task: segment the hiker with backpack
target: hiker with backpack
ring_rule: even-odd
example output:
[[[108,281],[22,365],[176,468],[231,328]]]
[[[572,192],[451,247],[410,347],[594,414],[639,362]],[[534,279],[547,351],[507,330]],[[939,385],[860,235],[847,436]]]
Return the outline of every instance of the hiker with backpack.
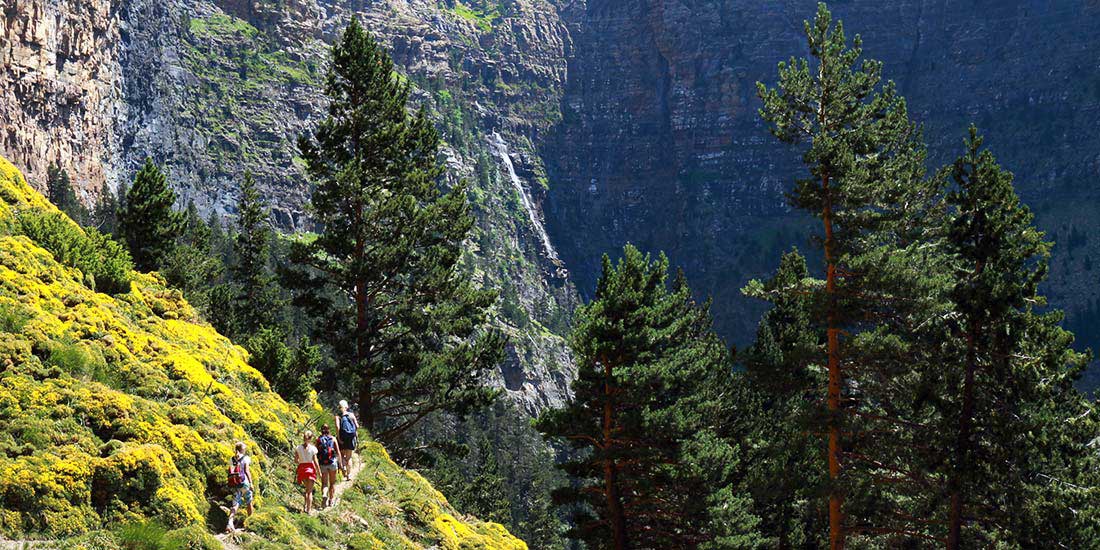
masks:
[[[350,467],[352,455],[356,448],[357,442],[357,431],[359,426],[355,415],[349,411],[348,401],[340,399],[339,404],[340,414],[334,418],[339,431],[338,436],[338,441],[341,454],[345,481],[350,480]]]
[[[327,424],[322,426],[320,436],[317,443],[318,455],[318,462],[320,466],[321,478],[321,492],[323,496],[322,509],[334,505],[336,476],[337,470],[341,468],[340,445],[330,433],[330,429]]]
[[[313,433],[307,430],[303,435],[303,443],[295,448],[295,456],[297,464],[296,471],[296,482],[304,487],[304,513],[308,514],[312,512],[313,493],[314,485],[317,477],[317,473],[320,469],[317,461],[318,450],[313,444]]]
[[[234,491],[233,498],[233,504],[228,514],[227,533],[235,532],[234,519],[239,509],[242,505],[246,506],[248,515],[252,515],[254,511],[253,502],[255,487],[251,474],[250,465],[251,461],[247,453],[247,448],[244,442],[235,442],[235,455],[231,459],[227,480],[228,487]]]

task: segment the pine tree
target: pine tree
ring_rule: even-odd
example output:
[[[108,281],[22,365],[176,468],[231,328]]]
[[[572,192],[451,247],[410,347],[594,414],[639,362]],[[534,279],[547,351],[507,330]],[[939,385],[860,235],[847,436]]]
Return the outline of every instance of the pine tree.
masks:
[[[755,425],[754,440],[759,441],[753,453],[749,484],[756,508],[764,522],[760,529],[777,548],[810,547],[826,547],[812,502],[826,479],[817,466],[822,443],[815,433],[815,408],[810,406],[817,390],[825,384],[819,369],[825,335],[813,325],[809,290],[812,286],[805,258],[795,250],[783,255],[776,273],[766,282],[753,281],[742,291],[748,296],[771,302],[773,307],[760,319],[755,341],[740,357],[746,369],[746,377],[754,390],[753,401],[757,410],[751,415]]]
[[[948,327],[958,343],[957,359],[938,371],[944,388],[942,397],[934,401],[942,416],[936,432],[945,436],[935,447],[949,452],[931,457],[929,469],[943,464],[948,500],[946,539],[948,548],[983,547],[1006,541],[1026,547],[1061,543],[1065,548],[1081,545],[1080,531],[1052,521],[1063,514],[1047,512],[1037,523],[1020,521],[1037,493],[1054,491],[1065,499],[1061,507],[1073,501],[1078,470],[1089,456],[1088,443],[1095,433],[1085,434],[1067,424],[1095,424],[1095,411],[1071,386],[1087,362],[1087,356],[1071,350],[1072,335],[1059,328],[1059,312],[1038,313],[1046,301],[1037,291],[1046,274],[1051,245],[1033,225],[1033,215],[1020,202],[1013,188],[1013,176],[999,166],[991,152],[982,149],[982,139],[972,125],[965,155],[956,160],[950,171],[956,187],[947,200],[954,211],[947,232],[947,250],[956,263],[950,295],[955,313]]]
[[[252,333],[243,333],[243,345],[250,353],[250,365],[260,371],[271,384],[274,390],[290,402],[305,403],[317,379],[319,366],[322,362],[321,349],[306,342],[300,342],[295,345],[287,345],[288,335],[281,326],[265,326]]]
[[[681,276],[669,289],[666,258],[652,260],[628,244],[617,265],[605,256],[594,300],[580,309],[570,342],[578,361],[578,375],[572,386],[574,397],[562,408],[542,413],[535,426],[549,438],[570,443],[576,453],[562,466],[574,483],[555,492],[555,502],[575,509],[571,537],[585,542],[589,548],[694,548],[714,540],[711,510],[730,510],[724,505],[736,499],[721,466],[735,450],[712,430],[725,419],[721,399],[729,397],[730,367],[728,352],[710,329],[709,310],[694,303]]]
[[[68,172],[55,163],[51,163],[47,171],[47,196],[50,201],[73,220],[82,225],[86,225],[88,221],[88,214],[87,210],[77,197]]]
[[[334,47],[325,90],[331,101],[327,119],[320,124],[313,138],[299,140],[308,175],[317,184],[309,205],[320,230],[315,240],[297,242],[290,255],[296,266],[285,279],[299,291],[296,301],[317,320],[319,336],[329,343],[342,368],[341,376],[352,382],[358,395],[359,419],[377,440],[390,444],[427,415],[440,411],[463,415],[492,401],[497,392],[483,386],[484,373],[502,360],[504,337],[486,327],[488,310],[495,300],[494,292],[477,290],[456,269],[473,222],[462,183],[443,193],[439,184],[445,168],[438,158],[439,137],[423,109],[411,116],[407,109],[409,85],[394,72],[393,61],[354,18]]]
[[[924,177],[925,148],[892,82],[882,83],[882,63],[862,58],[861,40],[857,35],[849,47],[841,22],[834,24],[826,5],[820,3],[816,18],[805,25],[810,57],[779,64],[778,87],[757,86],[764,105],[760,112],[781,142],[805,144],[803,158],[810,177],[798,180],[790,197],[792,205],[817,215],[824,229],[818,240],[826,265],[824,285],[813,288],[814,321],[825,333],[824,367],[828,375],[820,427],[827,437],[826,450],[829,544],[833,550],[843,549],[849,533],[907,536],[909,530],[891,521],[890,480],[876,474],[884,468],[904,476],[907,450],[899,433],[907,431],[908,385],[916,374],[907,357],[912,350],[902,335],[929,313],[937,301],[919,294],[936,286],[928,270],[935,257],[921,246],[940,182]]]
[[[118,213],[120,208],[119,201],[117,196],[105,182],[101,188],[100,193],[93,210],[91,214],[91,223],[102,233],[108,235],[118,235]]]
[[[236,225],[237,232],[233,247],[235,262],[232,268],[232,280],[238,291],[234,304],[236,319],[236,330],[248,335],[264,326],[273,326],[283,323],[278,315],[284,308],[269,261],[272,231],[268,209],[250,172],[246,172],[241,186]]]
[[[212,299],[213,282],[221,278],[225,267],[220,258],[212,254],[210,242],[211,229],[201,217],[195,204],[189,200],[187,208],[179,217],[179,233],[175,243],[161,261],[160,270],[169,284],[181,290],[189,302],[205,314],[210,313],[212,309],[223,307],[220,303]]]
[[[172,209],[176,199],[175,194],[169,186],[165,175],[151,159],[147,158],[142,168],[135,177],[134,183],[127,193],[125,202],[119,214],[119,230],[127,245],[138,269],[144,271],[153,271],[161,268],[165,259],[175,245],[177,237],[182,225],[182,216]]]

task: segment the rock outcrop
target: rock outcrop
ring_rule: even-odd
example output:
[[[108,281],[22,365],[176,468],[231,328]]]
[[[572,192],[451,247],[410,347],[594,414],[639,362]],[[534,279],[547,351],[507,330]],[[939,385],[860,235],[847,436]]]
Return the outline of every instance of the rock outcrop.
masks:
[[[83,200],[90,200],[103,182],[118,178],[121,148],[115,122],[122,114],[121,68],[119,62],[121,24],[111,0],[79,0],[68,2],[45,0],[13,0],[3,5],[0,43],[0,150],[24,169],[32,183],[45,184],[48,165],[55,162],[73,174]]]

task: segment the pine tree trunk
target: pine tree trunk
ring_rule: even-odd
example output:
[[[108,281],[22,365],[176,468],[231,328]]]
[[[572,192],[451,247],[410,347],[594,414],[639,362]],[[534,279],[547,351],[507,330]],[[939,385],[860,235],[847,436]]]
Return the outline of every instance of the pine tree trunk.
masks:
[[[967,335],[967,354],[966,369],[962,391],[962,404],[959,422],[955,452],[956,456],[956,468],[949,483],[951,494],[947,550],[956,550],[960,547],[963,510],[963,496],[961,475],[968,467],[970,441],[974,411],[974,378],[977,365],[976,351],[977,341],[980,335],[978,327],[973,327]]]
[[[372,436],[375,432],[375,409],[373,389],[373,377],[369,357],[369,343],[366,336],[367,326],[367,305],[366,294],[362,285],[357,285],[356,290],[356,356],[361,378],[359,392],[360,422]]]
[[[355,290],[356,318],[356,365],[360,372],[361,378],[359,392],[360,421],[370,434],[375,434],[375,407],[373,389],[373,374],[370,362],[370,345],[368,337],[368,299],[365,282],[361,279],[356,281]],[[356,264],[361,265],[365,244],[362,235],[357,233],[355,245]],[[357,204],[357,217],[356,232],[360,233],[358,226],[362,221],[363,205]]]
[[[834,249],[831,200],[829,189],[830,182],[828,173],[822,177],[822,186],[825,198],[822,214],[825,235],[824,252],[827,266],[826,281],[827,306],[828,376],[827,404],[828,414],[828,466],[831,485],[829,499],[830,550],[843,550],[845,542],[842,511],[843,498],[838,487],[840,472],[840,440],[841,432],[839,424],[840,398],[842,381],[839,362],[839,334],[836,290],[836,261]]]
[[[627,550],[629,546],[626,531],[625,518],[618,489],[617,467],[613,458],[606,458],[604,462],[605,494],[615,550]],[[612,368],[610,362],[604,360],[605,390],[602,425],[604,451],[609,451],[613,446],[613,409],[612,396],[613,392],[612,381]]]

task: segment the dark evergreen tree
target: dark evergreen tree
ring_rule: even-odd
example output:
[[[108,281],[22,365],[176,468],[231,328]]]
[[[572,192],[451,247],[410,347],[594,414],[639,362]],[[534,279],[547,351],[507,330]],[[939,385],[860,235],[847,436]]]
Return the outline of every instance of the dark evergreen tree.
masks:
[[[574,482],[554,493],[556,502],[576,510],[571,537],[584,541],[591,549],[731,547],[753,546],[754,534],[750,531],[720,533],[714,520],[750,530],[754,522],[744,500],[733,490],[726,467],[736,460],[737,450],[714,428],[726,420],[723,402],[732,398],[729,353],[710,330],[709,308],[695,304],[681,277],[669,289],[665,257],[652,261],[629,244],[616,266],[605,256],[594,300],[579,310],[571,344],[578,361],[578,376],[573,385],[574,398],[562,408],[545,412],[535,426],[549,438],[570,443],[576,453],[562,466]]]
[[[316,185],[309,206],[320,231],[315,239],[299,241],[290,254],[297,267],[287,274],[287,283],[299,291],[297,300],[317,321],[318,336],[328,342],[341,368],[340,377],[351,382],[358,397],[359,419],[376,439],[391,444],[429,414],[440,410],[462,415],[491,402],[497,392],[483,386],[484,373],[502,359],[504,337],[486,327],[488,309],[495,300],[494,292],[478,290],[455,270],[473,222],[462,183],[443,193],[439,185],[445,168],[438,157],[439,137],[423,110],[412,116],[407,110],[410,86],[394,72],[393,61],[354,18],[334,47],[324,92],[331,100],[327,117],[318,127],[314,137],[299,140],[308,175]]]
[[[211,229],[202,218],[193,202],[189,202],[187,208],[180,217],[179,231],[176,241],[162,260],[160,270],[169,284],[181,290],[190,303],[206,314],[215,308],[224,307],[221,303],[214,301],[211,295],[218,281],[223,275],[225,266],[219,257],[211,253]]]
[[[235,330],[248,335],[264,326],[274,326],[283,324],[280,314],[284,308],[270,263],[270,245],[272,234],[269,212],[251,174],[246,172],[241,186],[236,225],[237,232],[233,249],[235,262],[232,267],[232,281],[237,291],[234,307],[237,321]]]
[[[164,261],[175,245],[182,223],[182,216],[172,209],[176,199],[175,194],[169,186],[166,177],[152,160],[147,158],[142,168],[135,177],[134,183],[127,193],[125,202],[119,214],[119,230],[129,249],[137,269],[144,271],[153,271],[161,268]]]
[[[84,225],[88,224],[88,211],[77,197],[68,172],[55,163],[51,163],[47,171],[47,198],[64,213],[79,224]]]
[[[489,407],[460,422],[444,417],[435,417],[417,427],[416,431],[432,449],[424,465],[433,485],[441,490],[456,507],[480,518],[492,517],[532,548],[565,550],[565,523],[552,501],[550,492],[565,481],[564,475],[554,467],[554,457],[539,434],[531,427],[527,414],[519,410],[511,400],[501,399]]]
[[[748,483],[757,510],[763,521],[760,530],[776,548],[811,548],[828,546],[814,501],[828,479],[818,466],[823,443],[815,428],[815,397],[825,382],[820,366],[825,339],[823,332],[811,322],[810,288],[815,283],[810,280],[805,258],[795,250],[784,255],[774,276],[763,283],[753,281],[743,291],[746,295],[772,302],[772,307],[760,320],[754,344],[739,356],[755,394],[747,402],[757,409],[750,414],[754,422],[753,439],[756,443]]]
[[[321,348],[302,341],[296,345],[287,345],[289,339],[285,330],[280,327],[263,327],[252,333],[244,336],[243,344],[250,354],[250,365],[259,370],[271,384],[274,390],[289,401],[297,403],[304,403],[317,380],[318,369],[322,362]]]
[[[475,451],[476,462],[479,466],[473,474],[470,485],[471,491],[469,500],[471,512],[480,518],[500,523],[511,523],[512,517],[511,508],[508,496],[505,477],[501,471],[496,452],[487,435],[483,434],[476,442]]]
[[[91,214],[91,224],[95,227],[102,233],[108,235],[118,235],[118,223],[119,201],[117,196],[105,182],[102,187],[98,198]]]
[[[923,246],[933,237],[924,234],[935,219],[940,180],[924,178],[925,149],[892,82],[882,82],[882,63],[864,59],[858,35],[849,47],[842,25],[834,22],[826,6],[820,3],[816,19],[805,24],[810,56],[779,65],[779,84],[774,88],[758,85],[764,105],[761,114],[781,142],[805,144],[803,157],[810,177],[798,180],[790,197],[792,205],[817,215],[824,228],[818,240],[826,265],[824,283],[811,288],[814,325],[826,334],[822,363],[827,375],[824,405],[818,414],[819,432],[826,434],[825,452],[830,548],[842,549],[849,534],[907,538],[913,530],[897,521],[891,474],[905,477],[911,456],[909,415],[916,375],[914,349],[904,335],[927,319],[942,300],[934,279],[935,249]]]
[[[947,232],[947,249],[955,263],[950,297],[955,312],[947,324],[958,343],[958,357],[936,371],[944,388],[933,402],[941,415],[933,433],[940,436],[927,468],[942,469],[947,488],[946,539],[948,548],[992,547],[1001,544],[1024,547],[1054,546],[1079,547],[1096,534],[1096,525],[1083,532],[1079,515],[1096,515],[1096,503],[1086,504],[1090,491],[1083,488],[1079,477],[1097,464],[1088,443],[1096,436],[1081,427],[1096,425],[1093,407],[1071,386],[1087,362],[1087,355],[1072,351],[1073,336],[1059,327],[1060,312],[1039,313],[1045,302],[1037,288],[1046,275],[1051,245],[1033,225],[1033,214],[1019,200],[1013,188],[1013,176],[999,166],[972,126],[965,155],[956,160],[950,172],[956,186],[947,199],[954,211]],[[1076,501],[1084,505],[1071,515],[1063,511]]]

